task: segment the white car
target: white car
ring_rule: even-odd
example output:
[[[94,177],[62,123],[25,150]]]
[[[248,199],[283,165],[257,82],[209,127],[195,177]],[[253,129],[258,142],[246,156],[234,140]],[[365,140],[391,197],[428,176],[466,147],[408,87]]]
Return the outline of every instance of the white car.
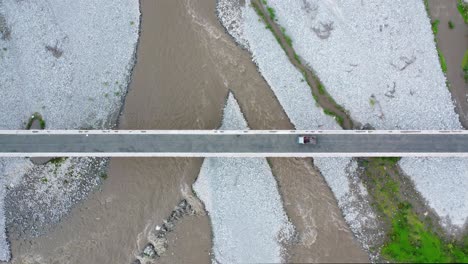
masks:
[[[315,136],[309,136],[305,135],[303,136],[298,136],[297,141],[298,144],[316,144],[317,142],[317,140]]]

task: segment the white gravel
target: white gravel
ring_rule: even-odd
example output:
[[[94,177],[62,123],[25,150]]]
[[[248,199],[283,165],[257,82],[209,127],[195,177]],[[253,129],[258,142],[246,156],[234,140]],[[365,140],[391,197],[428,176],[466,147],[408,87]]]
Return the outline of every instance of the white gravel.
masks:
[[[130,77],[130,71],[133,66],[140,19],[139,4],[137,0],[127,0],[105,1],[96,0],[84,1],[60,0],[38,1],[18,1],[0,0],[0,96],[2,100],[0,115],[0,129],[23,129],[31,114],[38,112],[44,117],[47,129],[107,128],[114,126],[124,98]],[[23,202],[31,202],[30,211],[45,209],[37,205],[49,202],[50,210],[44,214],[60,215],[87,192],[90,185],[80,182],[65,195],[59,188],[65,188],[62,183],[51,179],[63,179],[69,168],[81,168],[80,173],[86,174],[91,171],[89,159],[72,159],[55,169],[59,177],[50,179],[46,184],[40,181],[32,181],[26,186],[22,178],[51,177],[50,164],[45,166],[34,166],[26,159],[1,159],[2,175],[9,179],[9,193],[13,193],[14,189],[32,192],[36,196],[27,198],[19,193],[16,199],[24,198]],[[9,256],[8,248],[1,246],[5,243],[3,208],[4,201],[0,198],[0,256],[0,260],[7,260]],[[5,193],[4,184],[0,185],[0,197]],[[93,179],[98,179],[99,175],[94,175]]]
[[[328,129],[340,129],[339,125],[329,116],[325,115],[322,109],[317,107],[310,88],[300,72],[292,65],[271,32],[265,28],[265,24],[259,21],[258,17],[253,8],[249,7],[245,9],[244,18],[246,22],[244,29],[245,37],[249,42],[250,49],[253,60],[257,65],[264,78],[269,84],[291,121],[297,129],[315,129],[319,128]]]
[[[242,17],[241,19],[242,14],[241,10],[242,6],[241,1],[243,0],[218,0],[216,10],[218,14],[218,17],[223,25],[226,29],[228,33],[232,36],[237,43],[244,48],[248,48],[248,42],[244,37],[242,23]]]
[[[463,158],[427,158],[409,159],[400,160],[400,167],[418,184],[417,188],[424,197],[437,196],[432,199],[428,199],[432,207],[444,218],[443,221],[448,225],[453,224],[457,226],[462,226],[467,222],[468,202],[468,162]],[[445,172],[439,176],[436,180],[433,175],[438,175],[433,172],[441,172]]]
[[[4,199],[6,194],[5,183],[5,177],[0,177],[0,186],[1,184],[0,191],[0,260],[3,261],[7,261],[11,259],[10,247],[5,230],[6,230],[6,225],[5,227],[6,219],[5,221],[4,203]],[[1,162],[0,163],[0,173],[4,174],[3,173],[4,169]]]
[[[7,217],[6,221],[9,227],[14,230],[15,235],[25,234],[34,236],[44,234],[51,225],[59,222],[63,216],[67,214],[72,206],[84,198],[100,184],[101,178],[99,174],[101,170],[106,166],[107,159],[85,158],[69,158],[58,163],[50,163],[35,166],[31,164],[26,164],[14,171],[17,175],[13,175],[10,171],[5,171],[9,181],[7,185],[7,199],[5,199],[5,210]],[[22,181],[14,183],[11,178],[21,178]]]
[[[266,159],[262,158],[205,158],[199,176],[193,187],[197,195],[204,203],[211,220],[213,231],[213,241],[214,263],[277,263],[282,261],[282,251],[281,242],[290,237],[293,231],[293,227],[286,216],[278,190],[277,184]],[[224,113],[223,122],[220,129],[248,129],[247,124],[233,95],[229,94]]]
[[[429,20],[422,1],[391,0],[377,1],[345,0],[328,0],[282,1],[272,0],[267,2],[277,11],[278,23],[286,28],[287,34],[291,36],[295,50],[316,72],[333,98],[351,112],[353,119],[371,124],[378,129],[454,129],[461,128],[450,94],[445,84],[445,78],[440,67]],[[324,39],[327,25],[331,25],[332,29],[328,38]],[[375,97],[375,105],[370,104],[371,96]]]
[[[439,63],[429,19],[422,1],[387,0],[383,1],[339,0],[328,0],[280,1],[272,0],[267,2],[277,11],[278,23],[285,27],[287,33],[291,36],[295,50],[317,73],[327,89],[337,102],[349,110],[353,119],[363,123],[369,123],[377,129],[462,129],[459,121]],[[423,159],[405,158],[401,160],[402,168],[414,182],[417,189],[442,218],[449,218],[454,225],[462,226],[468,218],[468,199],[462,199],[466,194],[466,174],[458,173],[457,168],[467,168],[468,159],[444,159],[445,165],[438,159]],[[424,177],[417,176],[424,170]]]
[[[139,29],[139,6],[136,0],[97,1],[69,1],[52,0],[50,1],[0,1],[0,12],[11,32],[10,39],[0,41],[0,95],[3,109],[0,113],[0,129],[12,129],[23,128],[30,115],[35,112],[41,113],[49,129],[96,128],[109,128],[116,120],[110,120],[111,113],[117,113],[120,109],[122,98],[125,94],[129,77],[129,72],[133,65],[133,60]],[[61,55],[57,57],[46,47],[60,49]]]

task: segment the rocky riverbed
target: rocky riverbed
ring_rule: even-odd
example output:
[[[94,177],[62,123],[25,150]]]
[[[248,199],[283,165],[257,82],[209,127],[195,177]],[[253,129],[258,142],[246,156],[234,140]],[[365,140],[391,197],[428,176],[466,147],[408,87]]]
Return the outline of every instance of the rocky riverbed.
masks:
[[[134,60],[139,31],[140,14],[138,1],[128,0],[120,0],[111,2],[55,1],[40,2],[22,1],[0,1],[0,96],[2,100],[2,110],[0,114],[0,129],[25,129],[30,116],[35,113],[40,113],[45,128],[53,129],[108,128],[115,126],[126,93]],[[1,159],[0,171],[2,175],[0,213],[6,212],[6,220],[0,219],[0,231],[6,221],[11,236],[36,235],[43,233],[47,228],[57,223],[69,210],[75,204],[97,188],[104,177],[106,164],[106,159],[75,158],[36,166],[27,159]],[[9,260],[9,252],[4,239],[0,243],[0,260]]]

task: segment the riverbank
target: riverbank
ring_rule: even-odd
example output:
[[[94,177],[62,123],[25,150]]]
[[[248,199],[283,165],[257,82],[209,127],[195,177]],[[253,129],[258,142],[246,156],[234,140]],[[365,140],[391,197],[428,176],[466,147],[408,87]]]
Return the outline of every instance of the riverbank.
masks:
[[[438,23],[437,32],[435,32],[435,36],[440,52],[445,59],[447,69],[446,76],[449,90],[452,95],[460,121],[464,128],[468,128],[468,98],[467,94],[468,84],[465,80],[462,64],[468,45],[468,25],[464,22],[463,18],[457,9],[457,0],[446,1],[434,0],[427,1],[428,6],[428,10],[432,23]],[[450,23],[454,26],[450,27]]]

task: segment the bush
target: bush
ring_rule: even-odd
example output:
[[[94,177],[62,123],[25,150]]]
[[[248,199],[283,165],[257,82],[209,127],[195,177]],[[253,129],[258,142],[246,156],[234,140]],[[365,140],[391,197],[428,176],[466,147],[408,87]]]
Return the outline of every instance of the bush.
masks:
[[[448,25],[450,29],[454,29],[455,28],[455,24],[451,21],[450,22],[449,20]]]
[[[434,35],[437,35],[438,31],[438,26],[440,22],[440,20],[436,19],[438,20],[436,20],[431,23],[432,27],[432,32],[433,30]]]
[[[463,0],[458,0],[457,8],[459,12],[464,20],[464,22],[468,24],[468,5],[463,2]]]

